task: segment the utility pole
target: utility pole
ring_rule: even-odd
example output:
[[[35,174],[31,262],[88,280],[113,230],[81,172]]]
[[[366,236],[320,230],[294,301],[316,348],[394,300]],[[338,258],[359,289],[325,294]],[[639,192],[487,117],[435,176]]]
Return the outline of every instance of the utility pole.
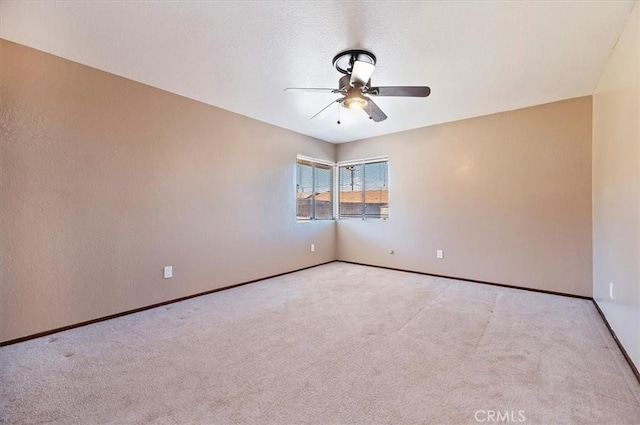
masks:
[[[351,175],[351,191],[355,190],[354,189],[354,180],[355,170],[355,166],[347,166],[346,169],[350,171]]]

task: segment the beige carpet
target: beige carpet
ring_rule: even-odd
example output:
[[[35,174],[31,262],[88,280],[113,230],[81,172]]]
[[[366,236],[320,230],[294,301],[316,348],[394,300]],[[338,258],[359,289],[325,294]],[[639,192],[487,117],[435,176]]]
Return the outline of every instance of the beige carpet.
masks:
[[[640,387],[590,301],[334,262],[327,265],[18,344],[0,348],[0,423],[152,424],[462,424],[489,423],[566,424],[573,423],[640,424]]]

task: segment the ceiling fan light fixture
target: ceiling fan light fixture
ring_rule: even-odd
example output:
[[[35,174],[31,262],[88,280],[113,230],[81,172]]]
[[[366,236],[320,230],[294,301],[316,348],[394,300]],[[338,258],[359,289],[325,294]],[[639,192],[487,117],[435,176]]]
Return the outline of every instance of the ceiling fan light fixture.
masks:
[[[364,109],[367,105],[368,103],[365,97],[357,97],[353,96],[355,97],[348,97],[343,101],[343,105],[345,108],[352,109]]]

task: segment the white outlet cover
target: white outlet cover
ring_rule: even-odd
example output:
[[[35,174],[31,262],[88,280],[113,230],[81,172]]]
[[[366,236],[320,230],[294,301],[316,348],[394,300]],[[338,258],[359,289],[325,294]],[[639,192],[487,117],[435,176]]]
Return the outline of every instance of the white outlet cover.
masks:
[[[443,250],[437,250],[436,255],[438,259],[442,259],[443,257]]]
[[[311,244],[311,252],[315,252],[315,245],[313,244]]]
[[[615,297],[614,289],[614,285],[611,281],[609,284],[609,295],[610,299],[614,299]]]
[[[173,274],[172,270],[172,266],[168,266],[164,267],[164,277],[165,279],[170,278],[172,278],[172,274]]]

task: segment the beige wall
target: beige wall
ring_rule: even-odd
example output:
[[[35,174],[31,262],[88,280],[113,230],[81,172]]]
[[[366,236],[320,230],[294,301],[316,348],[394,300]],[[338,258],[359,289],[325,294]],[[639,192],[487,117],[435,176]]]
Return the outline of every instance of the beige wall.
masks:
[[[636,365],[640,368],[640,65],[640,46],[639,7],[637,3],[611,56],[594,94],[593,108],[593,219],[594,297],[626,350]],[[609,299],[609,282],[614,284],[614,299]]]
[[[0,42],[1,82],[0,225],[0,342],[34,333],[336,259],[334,222],[296,223],[294,192],[296,153],[334,161],[336,146],[8,42]],[[166,264],[174,267],[174,279],[162,279],[162,269]],[[315,243],[316,252],[310,253],[310,243]]]
[[[335,146],[2,40],[0,47],[1,72],[0,219],[0,337],[2,341],[306,266],[338,259],[582,295],[591,296],[591,97],[587,97],[416,130],[337,146],[337,158],[343,160],[390,155],[391,215],[390,221],[340,221],[337,227],[331,222],[296,223],[293,199],[296,153],[335,161]],[[173,265],[175,278],[162,280],[162,266]],[[445,259],[435,259],[435,249],[445,250]]]
[[[592,294],[591,206],[591,96],[394,134],[337,146],[340,161],[384,155],[389,155],[390,217],[388,221],[342,220],[338,222],[338,258],[343,260],[587,296]],[[436,259],[436,249],[444,249],[444,259]]]

